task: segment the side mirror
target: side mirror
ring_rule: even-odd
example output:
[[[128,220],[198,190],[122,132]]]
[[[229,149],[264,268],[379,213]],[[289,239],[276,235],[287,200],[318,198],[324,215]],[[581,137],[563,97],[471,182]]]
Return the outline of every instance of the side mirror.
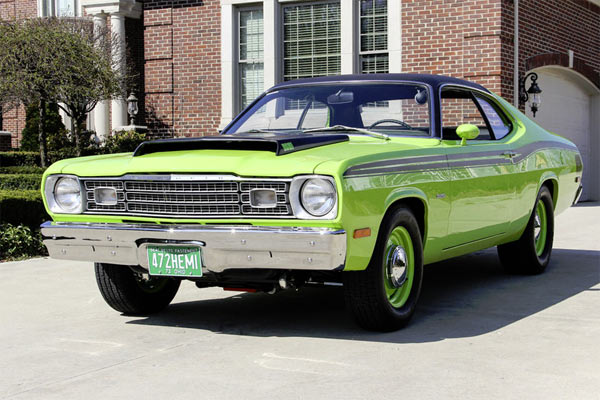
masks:
[[[456,134],[462,139],[461,146],[465,146],[467,140],[469,140],[477,138],[480,132],[479,128],[475,125],[471,124],[460,124],[456,130]]]

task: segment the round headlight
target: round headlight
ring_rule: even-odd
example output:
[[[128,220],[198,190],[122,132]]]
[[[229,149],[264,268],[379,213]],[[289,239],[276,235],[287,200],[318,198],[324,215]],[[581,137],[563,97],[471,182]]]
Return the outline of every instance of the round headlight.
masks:
[[[328,214],[333,208],[336,201],[336,193],[333,184],[328,180],[317,178],[306,180],[302,187],[300,196],[303,208],[312,215],[319,217]]]
[[[54,194],[56,202],[60,207],[62,209],[67,212],[73,212],[78,210],[81,206],[81,190],[79,182],[73,178],[65,177],[67,178],[60,178],[57,182],[55,186]]]

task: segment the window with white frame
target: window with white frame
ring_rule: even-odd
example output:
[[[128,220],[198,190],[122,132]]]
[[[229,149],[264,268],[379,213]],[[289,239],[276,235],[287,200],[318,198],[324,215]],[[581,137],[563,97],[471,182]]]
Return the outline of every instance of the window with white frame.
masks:
[[[40,0],[38,4],[40,8],[40,16],[45,17],[70,17],[79,16],[78,8],[79,4],[78,0]]]
[[[243,9],[239,11],[238,19],[239,21],[239,61],[240,107],[242,109],[249,105],[255,98],[261,94],[264,89],[264,34],[263,9]]]
[[[360,0],[359,10],[360,28],[360,53],[359,57],[360,73],[389,73],[388,36],[388,15],[387,0]]]
[[[283,10],[283,77],[285,81],[293,79],[340,74],[341,70],[341,13],[339,1],[329,1],[309,4],[304,3],[285,6]]]
[[[232,28],[224,31],[222,37],[222,47],[227,55],[223,60],[224,72],[222,76],[223,89],[230,94],[223,97],[221,126],[225,126],[241,108],[246,106],[268,86],[293,79],[353,73],[385,73],[398,70],[401,63],[399,45],[396,41],[400,40],[399,27],[390,25],[387,21],[401,21],[400,0],[273,0],[269,1],[253,0],[221,0],[223,26]],[[294,100],[295,104],[285,104],[286,109],[304,108],[305,100]],[[368,108],[387,107],[387,101],[364,105]],[[311,110],[319,107],[313,104]],[[42,1],[60,1],[56,0],[37,0]]]

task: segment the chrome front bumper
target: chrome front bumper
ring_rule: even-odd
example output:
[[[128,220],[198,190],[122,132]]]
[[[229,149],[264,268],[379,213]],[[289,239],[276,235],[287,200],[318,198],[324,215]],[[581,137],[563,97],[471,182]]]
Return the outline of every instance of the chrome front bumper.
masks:
[[[243,269],[260,268],[310,270],[334,270],[343,268],[346,254],[346,234],[344,230],[326,228],[237,226],[129,224],[72,223],[46,222],[41,226],[45,244],[52,258],[129,265],[139,265],[148,270],[147,246],[154,244],[163,244],[188,246],[196,245],[202,248],[203,269],[207,271],[221,272],[227,269]]]

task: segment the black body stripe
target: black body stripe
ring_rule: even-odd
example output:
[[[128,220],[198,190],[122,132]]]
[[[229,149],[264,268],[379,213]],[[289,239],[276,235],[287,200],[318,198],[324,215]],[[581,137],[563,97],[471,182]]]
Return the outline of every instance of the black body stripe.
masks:
[[[445,155],[424,156],[380,161],[362,164],[350,167],[344,172],[343,176],[348,177],[377,175],[382,175],[392,173],[399,173],[436,170],[448,168],[452,168],[478,166],[490,166],[517,163],[528,157],[535,152],[547,149],[564,149],[576,151],[576,147],[559,142],[546,141],[529,144],[513,150],[517,155],[511,159],[503,157],[500,152],[503,150],[477,152],[469,154],[459,153]],[[446,164],[441,164],[445,160],[449,162]],[[510,151],[507,147],[506,151]]]

